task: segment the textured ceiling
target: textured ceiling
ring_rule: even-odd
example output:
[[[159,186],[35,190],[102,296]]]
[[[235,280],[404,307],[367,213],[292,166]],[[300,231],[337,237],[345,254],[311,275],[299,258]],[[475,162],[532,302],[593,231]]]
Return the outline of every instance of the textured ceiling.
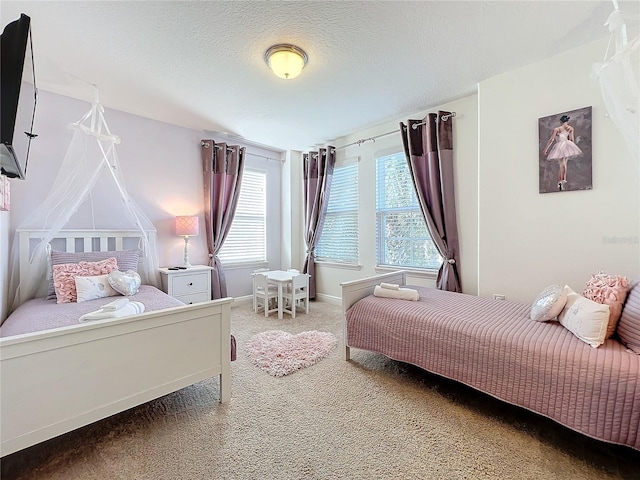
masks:
[[[281,149],[304,149],[382,122],[412,114],[475,92],[477,82],[608,35],[604,24],[614,5],[609,1],[325,1],[321,2],[281,1],[160,1],[1,1],[2,26],[24,13],[31,17],[38,88],[89,101],[94,97],[91,85],[97,83],[104,106],[207,132],[223,132],[244,137],[248,141]],[[310,61],[299,77],[288,81],[277,78],[263,61],[264,50],[275,43],[292,43],[306,50]],[[619,1],[628,18],[638,18],[640,1]]]

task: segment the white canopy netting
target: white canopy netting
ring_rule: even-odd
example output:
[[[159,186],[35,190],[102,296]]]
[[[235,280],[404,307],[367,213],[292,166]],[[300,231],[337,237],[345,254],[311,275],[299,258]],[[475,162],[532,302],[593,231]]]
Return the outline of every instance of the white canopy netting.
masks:
[[[104,111],[97,98],[91,108],[81,119],[70,125],[73,135],[58,173],[50,191],[40,206],[34,210],[18,225],[12,246],[9,285],[12,311],[27,299],[42,295],[42,278],[52,278],[49,257],[52,246],[51,242],[62,229],[93,230],[137,230],[142,234],[136,247],[141,251],[139,271],[143,283],[159,286],[157,253],[155,241],[150,241],[149,234],[157,231],[152,223],[127,193],[115,146],[120,143],[119,137],[111,133],[105,120]],[[39,230],[39,238],[31,248],[29,270],[25,278],[20,278],[19,256],[17,236],[20,230]]]
[[[608,18],[605,24],[610,29],[610,41],[603,62],[593,65],[593,73],[601,88],[604,102],[610,117],[623,136],[628,148],[631,153],[636,167],[640,172],[640,102],[639,98],[640,84],[640,35],[628,41],[624,13],[619,9],[617,1],[613,0],[614,10]]]

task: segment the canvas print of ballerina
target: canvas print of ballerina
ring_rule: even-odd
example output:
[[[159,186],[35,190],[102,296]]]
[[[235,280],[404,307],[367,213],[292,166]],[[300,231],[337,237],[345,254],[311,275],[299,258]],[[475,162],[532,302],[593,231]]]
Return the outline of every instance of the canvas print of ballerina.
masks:
[[[592,122],[592,106],[539,118],[538,122],[539,132],[539,193],[545,193],[576,190],[590,190],[592,186],[592,138],[591,134]]]

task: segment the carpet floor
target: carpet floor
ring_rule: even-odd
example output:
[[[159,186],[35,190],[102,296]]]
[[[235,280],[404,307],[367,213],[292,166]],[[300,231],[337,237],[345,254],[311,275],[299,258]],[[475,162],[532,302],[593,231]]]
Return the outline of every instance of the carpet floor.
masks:
[[[217,379],[208,380],[1,459],[2,479],[118,480],[159,479],[219,480],[270,479],[611,479],[640,478],[640,453],[627,447],[605,444],[576,433],[542,417],[499,401],[454,382],[370,352],[352,350],[352,362],[343,361],[338,347],[317,364],[283,377],[275,377],[252,365],[242,347],[253,335],[266,330],[282,330],[295,334],[310,330],[333,332],[340,340],[342,336],[340,306],[312,301],[310,314],[280,319],[255,315],[247,303],[232,308],[232,332],[237,339],[238,357],[232,364],[232,401],[219,405]]]

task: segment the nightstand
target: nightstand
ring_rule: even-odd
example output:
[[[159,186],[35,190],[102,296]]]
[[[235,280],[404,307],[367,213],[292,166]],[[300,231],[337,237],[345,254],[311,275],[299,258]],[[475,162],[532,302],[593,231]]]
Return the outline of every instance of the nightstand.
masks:
[[[203,265],[196,265],[186,269],[170,270],[167,267],[159,269],[161,275],[162,287],[164,292],[186,304],[192,304],[211,300],[211,272],[214,268]]]

